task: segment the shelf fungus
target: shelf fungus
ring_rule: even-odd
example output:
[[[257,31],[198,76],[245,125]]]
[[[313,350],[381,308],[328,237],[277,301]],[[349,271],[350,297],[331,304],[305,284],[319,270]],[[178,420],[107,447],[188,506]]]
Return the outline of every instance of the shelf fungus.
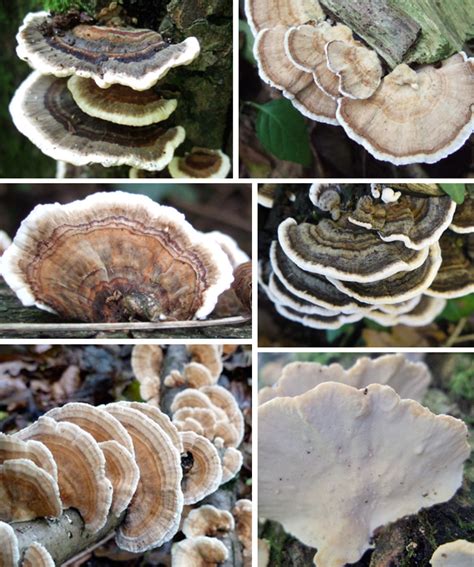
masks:
[[[229,553],[225,545],[219,539],[205,536],[195,536],[197,537],[187,538],[177,543],[173,544],[171,552],[172,562],[173,567],[203,567],[216,566],[225,561],[229,558]]]
[[[2,272],[5,279],[24,305],[35,305],[69,320],[92,321],[123,321],[132,320],[157,321],[165,319],[184,320],[206,317],[215,307],[218,297],[232,283],[232,269],[226,255],[212,238],[195,230],[176,209],[157,204],[147,197],[120,192],[95,193],[83,200],[63,205],[38,205],[23,222],[11,246],[2,258]]]
[[[362,389],[334,382],[325,382],[295,397],[279,397],[259,405],[259,512],[262,517],[281,523],[286,531],[307,545],[318,549],[313,562],[320,567],[338,567],[358,561],[372,545],[372,538],[376,529],[405,516],[415,514],[420,510],[450,500],[462,484],[463,464],[470,454],[466,424],[448,415],[435,415],[415,401],[400,398],[391,387],[373,383]]]
[[[472,195],[468,192],[466,196],[463,204],[457,206],[450,228],[453,231],[460,234],[465,234],[474,233],[474,193]],[[468,191],[470,191],[469,187]]]
[[[133,347],[131,359],[132,369],[136,379],[139,383],[139,389],[141,398],[147,402],[159,404],[160,398],[160,394],[161,378],[160,373],[163,360],[163,350],[159,345],[147,344],[138,344]]]
[[[431,567],[471,567],[474,561],[474,543],[463,540],[457,540],[440,545],[436,550],[431,558],[430,563]]]
[[[54,17],[45,12],[28,13],[17,35],[17,54],[35,70],[19,87],[10,103],[10,112],[16,127],[45,154],[56,160],[79,166],[97,163],[107,167],[126,165],[147,171],[161,171],[171,162],[176,148],[185,140],[185,131],[180,125],[172,126],[166,121],[177,107],[178,101],[174,94],[156,85],[171,69],[191,63],[200,53],[198,38],[190,37],[178,44],[171,44],[155,31],[125,27],[110,27],[84,22],[56,30]]]
[[[68,89],[75,103],[87,115],[118,124],[138,127],[151,125],[166,120],[176,109],[178,103],[177,99],[168,98],[155,89],[151,89],[144,91],[137,91],[122,85],[113,85],[105,89],[98,87],[94,81],[74,75],[67,82]]]
[[[54,34],[52,18],[47,12],[28,13],[19,31],[17,37],[17,55],[41,72],[59,77],[67,77],[73,75],[93,79],[99,87],[106,88],[114,84],[120,84],[142,91],[150,88],[172,68],[190,63],[199,55],[200,49],[198,40],[194,37],[189,37],[179,44],[170,44],[157,32],[145,29],[121,28],[81,24]]]
[[[204,536],[213,537],[222,533],[230,531],[235,528],[235,523],[232,514],[228,511],[219,509],[212,505],[204,505],[190,511],[183,523],[182,528],[183,534],[188,538],[200,536]]]
[[[290,60],[285,50],[285,39],[288,28],[280,25],[273,28],[263,30],[258,33],[254,46],[254,53],[258,64],[260,76],[268,84],[282,91],[284,96],[289,99],[296,108],[304,115],[318,121],[330,124],[336,124],[336,110],[337,106],[335,100],[318,87],[314,81],[312,73],[300,70]]]
[[[0,564],[6,567],[17,567],[20,561],[20,557],[17,537],[12,527],[7,523],[0,521]]]
[[[195,147],[183,157],[175,156],[168,165],[169,172],[172,178],[226,178],[229,173],[231,166],[230,160],[228,156],[220,150],[210,149],[206,148]]]
[[[73,423],[57,422],[49,417],[43,416],[35,423],[15,434],[16,438],[23,440],[35,440],[44,443],[51,452],[58,467],[58,481],[60,495],[64,508],[73,507],[77,508],[84,520],[86,529],[93,533],[104,527],[112,500],[112,486],[105,473],[105,458],[98,444],[91,435]],[[90,491],[84,492],[84,486],[89,487]]]
[[[41,543],[35,542],[29,546],[24,555],[21,565],[23,567],[55,567],[55,564],[51,556],[45,547]]]
[[[67,85],[67,80],[48,75],[42,75],[36,71],[31,74],[17,90],[10,104],[10,112],[17,129],[32,141],[43,153],[56,160],[61,160],[76,166],[83,166],[92,163],[99,163],[106,167],[125,165],[154,171],[164,169],[172,159],[175,149],[185,140],[185,131],[181,126],[167,127],[160,123],[137,127],[126,126],[91,116],[82,111],[76,103]]]
[[[473,132],[473,59],[461,51],[433,65],[410,66],[397,57],[398,66],[387,72],[379,56],[386,60],[386,49],[375,50],[365,42],[353,39],[353,31],[361,38],[359,29],[352,30],[337,20],[337,14],[326,12],[317,2],[308,3],[304,0],[280,0],[276,2],[260,2],[256,0],[247,0],[245,8],[248,21],[255,38],[254,51],[260,77],[265,82],[281,91],[303,115],[315,121],[342,126],[347,136],[362,146],[377,159],[400,165],[416,163],[435,163],[461,148]],[[410,62],[408,54],[404,61]]]
[[[293,362],[284,366],[279,377],[272,386],[262,388],[259,392],[259,404],[281,397],[296,397],[308,391],[325,382],[337,382],[361,389],[375,383],[389,386],[395,390],[402,399],[410,399],[421,402],[426,393],[431,380],[431,376],[427,366],[423,363],[409,361],[403,354],[392,354],[373,359],[366,357],[359,358],[353,366],[346,370],[340,364],[334,363],[328,366],[312,362]]]
[[[272,221],[277,226],[276,239],[270,245],[268,259],[261,258],[259,266],[260,287],[282,317],[314,329],[336,329],[347,323],[354,323],[364,318],[370,319],[383,326],[401,325],[416,326],[428,325],[444,310],[446,298],[463,296],[473,292],[473,240],[470,234],[455,234],[449,230],[456,215],[456,204],[447,194],[418,192],[418,185],[411,194],[407,186],[374,185],[359,188],[353,193],[339,184],[315,184],[310,186],[306,213],[303,200],[294,209],[297,220],[291,216],[292,205],[285,204],[284,213]]]
[[[351,42],[342,40],[332,40],[325,45],[327,67],[339,77],[338,93],[353,99],[366,99],[373,95],[379,86],[382,78],[383,69],[380,60],[375,51],[367,48],[363,45],[353,41]]]
[[[24,527],[26,520],[36,521],[48,531],[54,517],[58,524],[74,524],[74,534],[67,534],[72,539],[82,537],[86,528],[88,545],[115,530],[115,540],[119,548],[134,553],[141,553],[164,544],[174,537],[180,526],[184,503],[195,503],[220,488],[223,466],[217,448],[206,438],[188,431],[180,433],[168,417],[158,407],[145,403],[123,401],[97,407],[81,403],[70,403],[51,410],[36,422],[13,435],[0,434],[0,518],[11,524],[0,521],[0,564],[7,566],[17,566],[21,556],[24,564],[51,566],[64,560],[68,552],[58,552],[58,538],[64,538],[63,528],[51,536],[44,531],[32,548]],[[185,533],[218,535],[235,527],[231,514],[206,505],[188,514]],[[69,508],[76,508],[79,513],[77,520],[71,519]],[[223,418],[225,412],[216,407],[216,414]],[[44,469],[32,461],[44,464]]]

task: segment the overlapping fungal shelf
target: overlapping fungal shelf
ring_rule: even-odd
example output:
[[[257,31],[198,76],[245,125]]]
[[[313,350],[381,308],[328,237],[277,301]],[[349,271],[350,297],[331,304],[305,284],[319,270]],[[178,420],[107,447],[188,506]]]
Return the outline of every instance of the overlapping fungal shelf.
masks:
[[[242,288],[242,304],[231,286],[234,279],[233,272],[248,261],[248,257],[230,236],[217,232],[206,234],[195,230],[175,208],[160,205],[145,196],[121,192],[94,193],[85,199],[64,205],[54,204],[37,206],[23,222],[13,242],[1,259],[3,277],[24,305],[32,305],[60,315],[63,319],[93,322],[107,322],[137,320],[147,321],[205,319],[217,308],[224,293],[234,295],[234,313],[246,313],[249,307],[247,300],[251,291],[247,277],[239,278],[237,292]]]
[[[314,184],[309,188],[302,188],[299,197],[301,205],[293,204],[295,195],[288,199],[285,214],[290,215],[293,206],[296,217],[279,218],[268,256],[260,258],[260,286],[282,317],[316,329],[332,329],[367,318],[383,326],[397,325],[422,326],[432,322],[446,306],[446,299],[461,297],[474,292],[474,220],[471,195],[459,206],[439,190],[437,195],[423,193],[421,187],[380,185],[359,187],[353,190],[337,184]],[[272,206],[267,187],[263,205]],[[306,211],[303,216],[298,212],[302,207]]]
[[[54,159],[77,166],[99,163],[105,167],[128,165],[136,170],[161,171],[170,165],[170,174],[175,177],[226,177],[230,169],[230,159],[219,150],[193,149],[190,156],[177,159],[171,164],[177,147],[184,142],[186,135],[184,128],[167,121],[177,108],[179,95],[177,88],[172,92],[162,88],[164,79],[170,70],[192,63],[200,55],[200,45],[197,37],[188,37],[175,45],[166,40],[157,31],[121,26],[98,25],[93,18],[73,11],[64,17],[41,12],[27,14],[17,36],[17,54],[35,70],[17,90],[10,104],[10,112],[17,129],[27,137],[44,153]]]
[[[469,139],[474,127],[472,108],[474,103],[474,60],[462,51],[447,50],[452,56],[427,64],[418,64],[410,58],[413,54],[413,46],[424,43],[430,34],[436,35],[439,26],[456,30],[456,24],[423,19],[417,22],[384,4],[384,20],[377,21],[378,7],[372,2],[360,8],[374,17],[367,25],[353,30],[342,22],[347,20],[350,13],[358,8],[353,2],[349,7],[340,2],[309,2],[305,0],[246,0],[246,15],[255,38],[254,51],[261,80],[281,91],[303,115],[315,121],[341,126],[348,137],[360,144],[377,159],[400,165],[416,163],[434,163],[458,150]],[[377,26],[382,26],[383,32],[376,34]],[[403,41],[406,37],[409,41],[406,46]]]
[[[451,499],[463,483],[463,465],[471,453],[466,423],[447,415],[437,415],[413,399],[422,400],[431,378],[428,368],[422,363],[410,363],[403,355],[387,355],[376,359],[362,358],[348,371],[338,364],[326,366],[316,363],[294,362],[284,367],[273,386],[261,389],[258,411],[259,431],[259,514],[263,519],[280,522],[287,533],[297,538],[303,544],[317,549],[313,562],[318,567],[341,567],[358,562],[367,550],[378,547],[373,538],[377,530],[397,520]],[[432,565],[468,565],[473,556],[472,544],[457,542],[440,548],[433,556]],[[390,543],[391,560],[397,562],[397,547],[393,534]],[[442,562],[444,550],[448,557],[460,557],[465,563]]]
[[[237,475],[242,465],[242,455],[237,448],[243,439],[244,425],[242,413],[233,395],[217,383],[223,369],[222,360],[226,355],[222,346],[193,345],[185,355],[189,364],[198,361],[213,375],[212,385],[195,388],[189,385],[173,391],[161,384],[172,396],[172,419],[160,409],[159,396],[145,403],[122,401],[95,407],[85,403],[69,403],[51,410],[27,427],[11,435],[0,434],[0,562],[3,567],[61,564],[91,544],[115,532],[115,541],[119,548],[136,554],[159,547],[173,539],[180,529],[186,539],[172,544],[172,564],[183,567],[216,564],[243,553],[251,565],[251,500],[233,501],[227,511],[211,504],[201,505],[201,501]],[[157,345],[136,345],[132,359],[132,368],[141,382],[155,378],[159,391],[164,351]],[[72,545],[62,545],[63,529],[71,532]],[[227,452],[230,448],[238,457],[230,470]],[[235,531],[231,545],[224,537]],[[191,421],[183,418],[186,411],[193,414]],[[204,406],[207,413],[198,412]]]

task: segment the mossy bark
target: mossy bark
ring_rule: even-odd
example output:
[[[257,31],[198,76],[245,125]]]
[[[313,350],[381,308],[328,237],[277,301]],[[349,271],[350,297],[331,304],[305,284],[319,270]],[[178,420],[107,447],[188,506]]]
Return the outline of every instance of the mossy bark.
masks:
[[[469,9],[469,3],[464,0],[452,0],[445,2],[432,0],[319,0],[322,5],[364,39],[392,68],[401,62],[414,63],[434,63],[440,61],[461,50],[465,42],[474,35],[474,11]]]

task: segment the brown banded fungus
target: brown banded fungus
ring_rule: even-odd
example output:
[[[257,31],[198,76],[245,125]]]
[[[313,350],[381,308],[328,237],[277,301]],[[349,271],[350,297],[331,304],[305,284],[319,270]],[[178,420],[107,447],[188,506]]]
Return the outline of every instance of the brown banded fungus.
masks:
[[[38,542],[34,542],[29,546],[24,555],[22,560],[21,567],[55,567],[55,564],[51,556],[45,547]]]
[[[291,205],[285,206],[285,214],[277,229],[278,240],[271,243],[268,260],[261,259],[259,265],[259,283],[278,314],[287,319],[315,329],[337,329],[343,324],[356,322],[365,317],[383,326],[402,325],[421,326],[430,324],[443,310],[446,304],[444,298],[464,296],[474,291],[472,280],[474,239],[468,234],[457,236],[449,231],[456,209],[456,203],[446,194],[439,194],[437,188],[408,184],[375,185],[358,188],[354,194],[340,185],[315,183],[309,189],[309,199],[316,209],[305,214],[301,223],[291,217]],[[301,211],[295,206],[295,213],[300,217]]]
[[[238,266],[234,271],[234,280],[232,283],[232,288],[242,304],[247,311],[251,311],[252,307],[252,263],[249,261]]]
[[[352,32],[347,26],[339,24],[332,26],[325,21],[315,26],[307,24],[289,29],[285,37],[285,46],[287,55],[296,68],[313,74],[313,78],[319,88],[330,97],[339,98],[339,77],[328,66],[325,48],[328,43],[337,40],[352,42]]]
[[[166,128],[160,124],[132,127],[89,116],[79,108],[67,86],[67,80],[48,75],[33,72],[17,90],[10,104],[10,112],[17,129],[32,141],[42,152],[56,160],[61,160],[77,166],[82,166],[92,163],[99,163],[106,167],[125,165],[156,171],[164,169],[172,159],[175,148],[185,140],[185,130],[181,127]]]
[[[458,540],[446,543],[438,547],[433,554],[430,561],[430,565],[433,567],[471,567],[474,561],[474,543],[463,540]]]
[[[53,19],[47,12],[29,13],[19,31],[17,37],[17,55],[41,73],[62,77],[74,75],[93,79],[99,87],[104,88],[114,84],[121,84],[137,90],[145,90],[150,88],[172,68],[191,63],[199,54],[200,49],[198,39],[190,37],[179,44],[173,45],[165,41],[159,33],[144,29],[121,28],[80,24],[59,34],[50,32]]]
[[[74,75],[67,80],[67,86],[77,106],[87,115],[104,120],[122,125],[139,127],[157,123],[166,120],[176,109],[178,101],[172,98],[167,98],[156,89],[151,89],[144,91],[137,91],[122,85],[113,85],[105,89],[98,87],[94,81]]]
[[[179,522],[183,504],[183,495],[180,489],[182,475],[179,451],[175,447],[169,437],[154,421],[138,410],[119,404],[110,404],[103,407],[124,426],[132,437],[137,465],[140,471],[140,476],[136,490],[127,511],[126,518],[119,528],[115,538],[120,548],[137,553],[159,546],[173,537],[179,528]]]
[[[473,130],[473,115],[472,111],[474,78],[473,66],[474,60],[463,53],[459,53],[444,61],[439,69],[432,66],[425,66],[416,71],[404,64],[400,65],[384,78],[381,85],[371,98],[364,100],[354,100],[346,97],[339,99],[337,117],[349,137],[362,145],[378,159],[400,165],[418,162],[434,163],[456,151],[466,142]]]
[[[20,559],[17,537],[12,527],[7,523],[0,521],[0,564],[5,567],[18,567]]]
[[[434,163],[457,151],[468,139],[473,130],[473,60],[462,51],[432,65],[408,66],[411,61],[408,52],[396,58],[388,57],[388,64],[383,67],[379,56],[387,62],[387,50],[352,38],[353,31],[362,39],[361,29],[350,29],[336,20],[333,11],[325,13],[317,2],[308,4],[307,0],[287,0],[271,1],[247,0],[245,8],[248,21],[255,38],[255,54],[261,79],[282,92],[304,116],[316,121],[342,126],[348,137],[360,144],[377,159],[400,165],[422,162]],[[411,29],[413,43],[420,28]],[[309,79],[313,74],[315,83]]]
[[[254,52],[258,65],[261,78],[270,85],[282,91],[284,96],[289,99],[296,108],[306,116],[318,121],[330,124],[336,124],[336,102],[315,84],[311,73],[300,70],[289,59],[285,50],[285,37],[288,29],[284,26],[279,25],[273,28],[264,29],[258,33],[254,46]]]
[[[173,567],[215,567],[228,559],[229,553],[225,545],[218,539],[205,536],[199,536],[191,538],[187,538],[177,543],[173,544],[171,552]]]
[[[172,178],[227,178],[231,167],[230,158],[220,150],[216,150],[205,148],[195,147],[183,157],[175,156],[168,165],[169,172]]]
[[[186,537],[190,538],[200,536],[206,536],[213,537],[221,533],[233,530],[235,526],[234,519],[231,513],[225,510],[221,510],[212,505],[203,505],[190,511],[183,523],[182,527],[182,531]]]
[[[470,189],[469,187],[463,204],[457,206],[450,228],[454,232],[461,234],[468,234],[474,232],[474,194],[469,193]]]
[[[62,508],[58,485],[57,481],[48,473],[27,459],[13,459],[4,461],[0,468],[0,519],[11,522],[16,521],[25,521],[40,517],[57,517],[62,513]]]
[[[147,197],[120,192],[94,194],[83,200],[64,205],[39,205],[23,222],[12,245],[2,258],[2,272],[5,279],[24,305],[33,305],[58,314],[65,318],[86,321],[120,321],[134,319],[155,321],[169,318],[177,320],[204,318],[212,311],[220,294],[231,285],[232,269],[226,256],[212,238],[195,230],[176,209],[157,204]]]
[[[273,27],[279,24],[290,26],[289,25],[303,24],[308,21],[318,21],[323,20],[325,16],[317,0],[273,0],[264,2],[257,0],[246,0],[245,7],[248,22],[255,36],[260,30]]]
[[[236,502],[232,512],[235,518],[236,524],[236,530],[239,540],[243,544],[244,567],[252,567],[252,501],[248,499],[241,499]]]
[[[112,486],[105,473],[105,458],[98,444],[92,436],[73,423],[57,422],[49,417],[43,416],[35,423],[15,434],[16,438],[23,440],[37,440],[45,444],[52,453],[58,468],[58,480],[60,495],[64,508],[73,507],[77,508],[84,520],[86,529],[92,532],[100,530],[105,524],[112,500]]]
[[[131,359],[132,369],[136,379],[139,383],[140,396],[144,401],[159,404],[160,398],[160,390],[161,380],[160,375],[163,358],[163,350],[159,345],[145,344],[138,344],[133,347]]]
[[[340,40],[335,39],[325,45],[326,58],[327,67],[339,77],[338,89],[339,93],[350,98],[357,99],[366,99],[373,95],[380,84],[383,72],[381,63],[375,51],[367,48],[363,45],[354,41]]]
[[[372,548],[371,539],[377,528],[410,514],[416,514],[420,509],[448,501],[462,484],[463,464],[470,454],[466,424],[448,415],[435,415],[413,400],[401,400],[392,388],[374,383],[363,389],[328,381],[298,396],[276,398],[259,406],[259,513],[265,518],[280,522],[285,530],[306,545],[318,548],[314,560],[318,567],[338,567],[358,561],[367,549]]]

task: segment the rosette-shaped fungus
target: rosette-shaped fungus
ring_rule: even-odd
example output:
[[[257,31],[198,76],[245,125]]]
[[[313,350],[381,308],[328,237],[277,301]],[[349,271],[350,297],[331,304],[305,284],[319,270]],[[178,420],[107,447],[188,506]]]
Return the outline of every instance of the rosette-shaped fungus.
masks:
[[[234,529],[235,525],[234,519],[231,513],[225,510],[221,510],[212,505],[204,505],[192,510],[188,515],[184,521],[181,529],[186,537],[209,536],[214,536],[220,532],[230,531]]]
[[[309,200],[316,209],[307,204],[308,213],[301,215],[302,197],[294,213],[304,221],[282,215],[276,233],[277,239],[271,243],[268,262],[261,258],[260,285],[280,315],[288,319],[316,329],[336,329],[346,323],[356,322],[365,317],[385,326],[401,324],[419,326],[430,324],[445,308],[445,298],[464,296],[473,291],[473,262],[469,234],[454,235],[449,229],[456,211],[456,204],[448,195],[424,194],[415,189],[413,193],[406,192],[412,186],[375,186],[357,189],[353,194],[337,184],[313,184],[309,191]],[[288,215],[289,208],[285,206],[284,213]]]
[[[51,556],[45,547],[37,542],[33,542],[29,547],[23,556],[22,567],[55,567],[55,564]]]
[[[198,537],[187,538],[172,546],[172,565],[175,567],[204,567],[215,566],[227,560],[229,556],[229,552],[223,543],[218,539],[205,536],[196,536]]]
[[[470,454],[466,427],[463,422],[447,415],[435,415],[413,400],[402,400],[390,386],[372,384],[362,389],[334,382],[325,382],[295,397],[278,397],[259,406],[259,513],[265,518],[280,522],[286,530],[305,544],[317,548],[315,563],[320,567],[338,567],[358,561],[370,545],[375,529],[409,514],[416,514],[421,508],[448,501],[462,484],[463,463]]]
[[[343,20],[344,9],[325,14],[317,1],[295,0],[281,0],[277,2],[246,0],[246,13],[251,29],[255,36],[254,52],[261,80],[281,91],[303,115],[315,121],[342,126],[349,137],[366,148],[375,158],[399,165],[421,162],[434,163],[456,151],[466,142],[473,130],[473,112],[474,60],[461,51],[436,65],[425,65],[415,68],[408,66],[411,61],[409,47],[417,41],[420,28],[413,20],[414,29],[400,22],[400,14],[395,11],[380,25],[386,25],[383,35],[387,39],[403,27],[411,39],[395,56],[383,41],[372,43],[362,29],[352,29],[337,21],[338,16]],[[425,34],[432,24],[424,23],[422,44],[426,39]],[[352,31],[368,43],[353,39]]]
[[[136,379],[139,383],[140,395],[143,400],[149,402],[159,404],[160,398],[160,388],[161,382],[160,373],[163,360],[163,350],[159,345],[145,344],[138,344],[133,347],[131,359],[132,369]]]
[[[182,127],[157,124],[167,119],[176,110],[177,100],[154,86],[172,69],[190,63],[199,55],[200,45],[196,37],[189,37],[179,44],[171,44],[158,33],[152,30],[105,26],[71,20],[71,24],[57,29],[54,17],[45,12],[27,14],[17,36],[17,54],[35,70],[18,89],[10,105],[10,110],[15,126],[48,156],[77,166],[98,163],[106,167],[124,165],[151,171],[159,171],[165,168],[173,157],[175,148],[185,140],[185,132]]]
[[[2,274],[24,305],[33,305],[58,314],[65,318],[86,321],[123,321],[134,319],[157,321],[168,318],[179,320],[205,317],[212,311],[220,294],[231,285],[232,269],[226,256],[212,238],[196,231],[177,210],[156,203],[146,197],[119,192],[94,194],[84,200],[62,205],[39,205],[23,222],[12,245],[2,258]]]

